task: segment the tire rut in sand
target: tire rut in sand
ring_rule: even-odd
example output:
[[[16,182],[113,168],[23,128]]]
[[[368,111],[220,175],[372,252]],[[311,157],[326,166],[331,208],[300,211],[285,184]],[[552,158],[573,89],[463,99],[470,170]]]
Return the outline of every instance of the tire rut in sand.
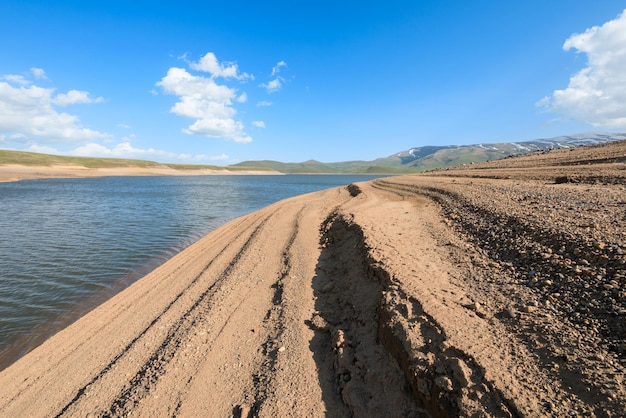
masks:
[[[269,328],[266,340],[262,345],[262,353],[264,357],[253,373],[254,391],[254,399],[251,411],[254,414],[258,414],[269,395],[271,382],[276,373],[276,364],[278,360],[279,353],[285,350],[281,343],[282,336],[285,330],[285,321],[284,317],[285,309],[284,293],[285,279],[288,279],[291,271],[292,247],[295,241],[299,231],[299,223],[304,207],[296,215],[289,239],[282,252],[282,264],[276,280],[272,286],[273,290],[272,305],[265,315],[264,322]]]
[[[378,340],[378,308],[383,290],[382,283],[368,275],[367,252],[360,228],[336,213],[332,213],[322,225],[321,246],[322,250],[313,281],[314,293],[317,298],[316,310],[311,321],[311,327],[317,331],[310,345],[318,368],[323,397],[329,416],[428,416],[426,412],[416,401],[397,362]]]
[[[185,338],[202,318],[211,308],[210,300],[224,282],[271,216],[267,216],[259,222],[236,255],[228,264],[220,275],[195,301],[170,328],[164,340],[129,382],[112,403],[109,410],[100,414],[105,417],[126,416],[150,391],[164,372],[167,365],[172,359]],[[70,412],[71,408],[80,401],[87,391],[89,387],[95,384],[107,374],[120,360],[150,329],[156,325],[166,312],[170,310],[174,305],[202,276],[227,249],[228,245],[215,257],[209,261],[198,275],[191,281],[189,285],[172,300],[148,325],[145,329],[126,345],[122,351],[86,385],[79,389],[73,399],[55,416],[60,417]]]
[[[161,345],[131,380],[129,385],[112,404],[110,410],[103,415],[106,417],[127,416],[142,399],[149,394],[151,387],[155,385],[160,376],[165,372],[165,368],[175,355],[188,335],[201,321],[207,317],[212,307],[211,299],[234,269],[239,261],[244,255],[270,217],[267,217],[256,227],[239,251],[218,278],[215,283],[205,290],[196,301],[170,330],[166,338]]]
[[[317,304],[310,326],[317,331],[311,345],[319,370],[324,399],[330,416],[423,416],[446,417],[458,416],[463,411],[492,416],[519,416],[519,412],[485,376],[484,370],[471,357],[449,344],[444,331],[434,319],[424,311],[419,301],[407,295],[386,270],[370,255],[362,229],[344,214],[332,213],[322,225],[322,251],[313,283]]]

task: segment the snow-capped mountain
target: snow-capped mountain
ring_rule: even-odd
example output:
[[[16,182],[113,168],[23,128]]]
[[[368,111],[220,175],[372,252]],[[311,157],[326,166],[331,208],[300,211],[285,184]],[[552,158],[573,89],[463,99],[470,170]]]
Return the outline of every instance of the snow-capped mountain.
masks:
[[[472,162],[479,162],[502,158],[512,155],[516,155],[531,152],[562,148],[569,148],[586,145],[593,145],[620,140],[626,140],[626,133],[583,133],[580,134],[550,138],[537,139],[529,141],[515,142],[489,143],[455,146],[434,146],[416,147],[397,153],[385,158],[381,158],[374,161],[376,165],[393,167],[399,165],[406,168],[429,169]]]

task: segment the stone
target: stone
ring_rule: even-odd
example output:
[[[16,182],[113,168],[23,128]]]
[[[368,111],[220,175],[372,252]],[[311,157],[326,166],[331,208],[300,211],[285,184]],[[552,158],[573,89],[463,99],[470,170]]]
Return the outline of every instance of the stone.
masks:
[[[435,379],[435,385],[444,390],[449,392],[453,391],[454,387],[452,382],[449,377],[445,376],[440,376]]]

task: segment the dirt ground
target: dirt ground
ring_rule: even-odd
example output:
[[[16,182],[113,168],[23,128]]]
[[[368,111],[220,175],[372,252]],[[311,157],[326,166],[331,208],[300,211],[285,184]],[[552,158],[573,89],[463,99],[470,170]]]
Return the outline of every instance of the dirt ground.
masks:
[[[626,405],[626,141],[602,146],[552,152],[412,176],[391,177],[295,197],[238,219],[218,229],[56,335],[0,373],[0,416],[191,416],[226,417],[324,416],[333,417],[576,416],[623,417]]]

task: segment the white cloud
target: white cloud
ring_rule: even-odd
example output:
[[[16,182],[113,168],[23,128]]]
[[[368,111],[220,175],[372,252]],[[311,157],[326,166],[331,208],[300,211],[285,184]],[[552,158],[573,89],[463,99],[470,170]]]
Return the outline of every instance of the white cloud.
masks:
[[[191,69],[210,73],[213,78],[219,77],[228,78],[233,78],[239,80],[253,79],[253,76],[247,73],[239,73],[238,67],[236,63],[228,62],[219,63],[214,53],[210,52],[202,57],[199,62],[188,62]]]
[[[124,138],[123,142],[117,144],[111,147],[107,147],[97,143],[89,143],[76,148],[68,153],[70,155],[88,157],[151,159],[162,161],[182,161],[189,162],[226,160],[230,157],[224,154],[216,156],[209,156],[202,154],[197,154],[175,153],[152,148],[144,149],[134,147],[131,143],[131,139],[134,139],[134,134]],[[57,152],[48,152],[51,153],[59,153]]]
[[[102,101],[102,98],[92,99],[86,91],[71,90],[67,93],[55,94],[55,88],[43,88],[35,85],[23,76],[6,75],[1,77],[0,86],[0,134],[11,141],[31,143],[36,142],[60,142],[79,143],[108,137],[108,135],[82,126],[78,117],[68,113],[58,111],[55,106],[77,103],[93,103]]]
[[[31,83],[31,81],[27,80],[23,75],[19,75],[9,74],[7,75],[3,75],[0,79],[1,80],[5,80],[9,82],[9,83],[16,84],[24,86],[32,84]]]
[[[67,94],[57,94],[53,100],[54,104],[61,106],[65,106],[75,104],[79,104],[100,103],[104,101],[103,97],[94,98],[96,99],[91,98],[89,92],[83,91],[74,90],[70,90]]]
[[[262,121],[254,121],[253,120],[252,125],[260,128],[265,128],[265,123]]]
[[[222,153],[223,154],[208,157],[208,160],[213,161],[226,161],[230,159],[229,155]]]
[[[275,67],[273,67],[272,71],[271,76],[274,76],[280,72],[282,67],[287,67],[287,65],[285,61],[281,61],[277,63]]]
[[[30,70],[30,71],[36,79],[47,79],[46,75],[44,70],[40,68],[32,67]]]
[[[186,69],[171,67],[166,75],[157,84],[165,93],[178,96],[179,101],[172,106],[170,112],[179,116],[195,119],[195,122],[182,131],[190,135],[199,135],[211,138],[224,138],[240,143],[249,143],[253,139],[245,133],[243,124],[235,119],[236,111],[233,106],[233,100],[241,101],[242,97],[247,100],[247,95],[244,93],[237,98],[236,89],[223,85],[218,85],[213,77],[209,78],[190,74]],[[236,74],[236,71],[217,63],[217,69],[213,68],[213,71],[221,71],[227,74]],[[211,59],[204,63],[203,68],[209,69],[213,64]],[[205,58],[210,55],[214,57],[210,52]]]
[[[61,154],[58,150],[50,146],[33,144],[27,148],[27,151],[38,153],[47,154]]]
[[[259,86],[265,88],[268,93],[273,93],[280,90],[282,87],[284,80],[282,77],[277,77],[277,78],[267,83],[264,83]]]
[[[273,105],[273,103],[269,101],[259,101],[256,106],[259,107],[268,107]]]
[[[246,103],[248,99],[247,95],[244,91],[237,99],[237,102],[242,103]]]
[[[545,97],[536,104],[550,111],[568,115],[598,127],[613,128],[626,128],[626,9],[615,19],[607,22],[600,26],[595,26],[580,34],[575,34],[566,40],[563,46],[564,50],[576,49],[580,53],[586,53],[588,58],[587,66],[570,78],[568,87],[562,90],[555,90],[551,96]]]

